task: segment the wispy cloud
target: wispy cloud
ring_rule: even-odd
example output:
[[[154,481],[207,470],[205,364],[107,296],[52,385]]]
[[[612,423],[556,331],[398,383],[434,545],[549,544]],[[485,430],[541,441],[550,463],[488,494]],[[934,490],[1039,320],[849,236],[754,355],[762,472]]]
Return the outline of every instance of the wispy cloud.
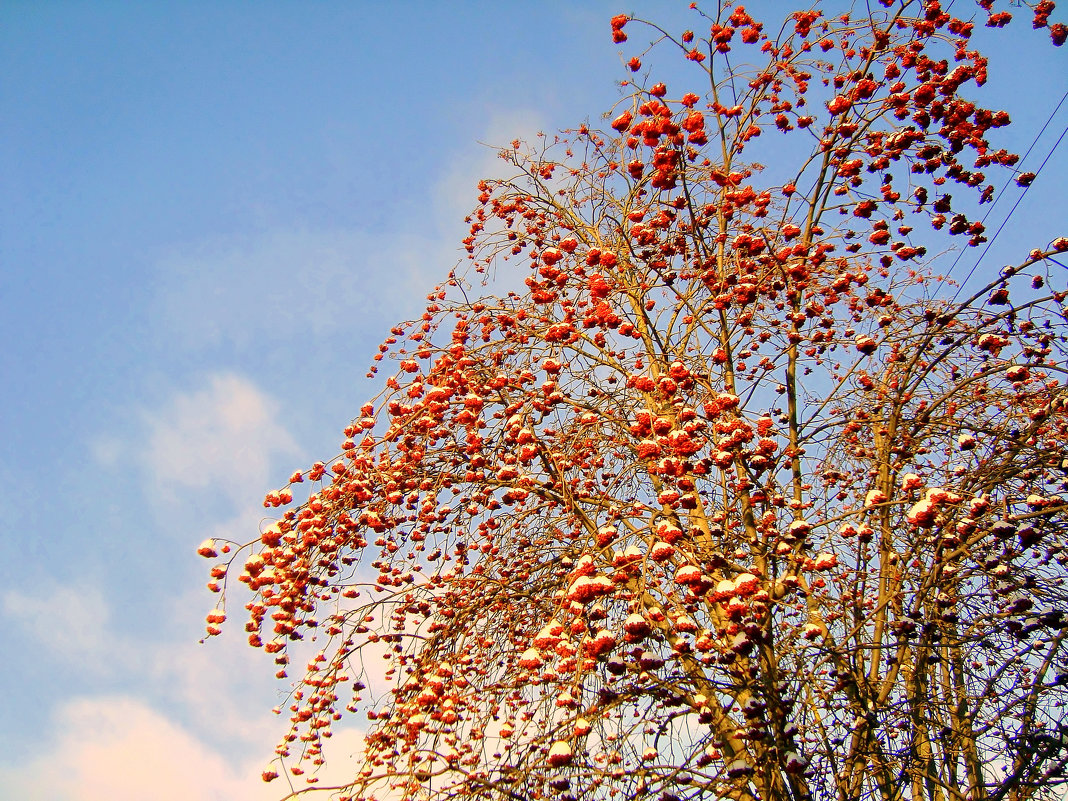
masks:
[[[216,599],[200,585],[180,590],[160,584],[169,600],[156,605],[169,611],[151,629],[126,629],[124,612],[100,585],[14,588],[0,594],[0,615],[52,661],[89,668],[79,697],[58,698],[49,732],[39,738],[32,757],[19,765],[0,764],[0,785],[9,796],[30,801],[104,801],[194,799],[241,801],[278,798],[278,785],[264,786],[258,777],[286,723],[268,712],[278,689],[263,654],[245,646],[236,595],[225,635],[199,646],[204,614]],[[296,354],[298,343],[331,342],[365,334],[374,340],[396,316],[418,313],[425,293],[461,256],[457,233],[474,202],[477,180],[508,171],[492,148],[475,148],[448,162],[413,204],[424,210],[414,235],[397,236],[395,232],[294,227],[203,242],[177,251],[159,264],[159,288],[153,306],[161,336],[173,340],[167,352],[195,354],[216,348]],[[294,399],[269,392],[249,374],[216,369],[188,379],[156,407],[134,411],[130,431],[100,433],[92,443],[92,454],[99,466],[140,465],[148,502],[168,531],[197,526],[188,548],[205,536],[241,541],[252,539],[263,515],[262,494],[307,461],[281,412],[281,399],[295,409]],[[532,139],[543,123],[536,115],[516,110],[493,116],[482,141],[505,146],[514,138]],[[363,739],[358,729],[340,729],[332,739],[323,783],[349,778]],[[122,694],[83,694],[104,687],[122,687]]]
[[[476,204],[478,181],[482,179],[511,177],[516,169],[499,158],[500,149],[509,147],[515,139],[532,143],[539,132],[555,133],[546,129],[546,120],[539,112],[526,109],[500,109],[490,115],[486,128],[480,139],[480,144],[454,159],[440,177],[433,188],[436,212],[444,227],[458,223]]]
[[[200,388],[176,394],[162,409],[144,413],[149,430],[141,458],[155,489],[165,497],[174,498],[183,492],[212,488],[230,499],[235,506],[243,506],[268,488],[274,459],[279,456],[295,458],[301,454],[291,435],[279,419],[275,402],[247,378],[222,371],[208,376]]]
[[[238,758],[230,741],[223,747],[215,747],[193,729],[183,725],[141,699],[131,695],[119,694],[71,698],[60,705],[54,713],[49,735],[41,739],[36,757],[18,764],[0,762],[0,785],[5,797],[22,801],[203,801],[274,801],[287,792],[285,776],[268,785],[262,781],[262,772],[269,767],[278,770],[271,751],[280,725],[272,732],[253,720],[252,736],[244,739],[255,741],[255,749],[242,748],[252,755]],[[321,787],[341,786],[355,778],[357,761],[364,748],[363,730],[352,727],[337,728],[327,747],[328,762],[302,778],[293,777],[293,789],[308,787],[303,778],[316,777]],[[384,792],[382,800],[400,798],[394,793]]]
[[[174,709],[183,721],[236,745],[256,736],[278,735],[280,726],[270,715],[264,718],[276,689],[263,653],[247,647],[238,620],[223,636],[203,645],[198,642],[203,635],[203,617],[214,601],[206,591],[193,589],[176,598],[166,620],[159,621],[160,628],[173,636],[163,640],[146,638],[122,627],[122,614],[116,615],[100,590],[94,586],[67,587],[55,585],[36,588],[34,592],[10,589],[0,597],[0,619],[9,630],[16,633],[42,661],[69,666],[83,685],[116,684],[160,701]],[[261,726],[254,721],[265,718]]]
[[[159,264],[158,317],[163,324],[159,335],[178,339],[167,343],[191,350],[222,346],[241,351],[298,343],[373,330],[377,337],[383,311],[409,306],[412,298],[421,298],[439,275],[440,242],[424,232],[385,236],[369,231],[296,227],[270,230],[259,234],[202,242],[170,255]]]
[[[525,109],[500,109],[490,115],[486,128],[480,139],[481,145],[457,158],[436,184],[433,195],[438,216],[444,221],[455,223],[474,208],[478,194],[477,185],[482,179],[507,179],[516,177],[518,169],[500,157],[501,149],[510,148],[513,141],[518,140],[526,146],[537,147],[539,132],[551,137],[555,132],[547,128],[547,121],[540,113]],[[496,271],[492,277],[492,291],[497,294],[523,290],[526,272],[517,270]],[[466,236],[466,230],[461,226],[455,226],[457,239]]]
[[[97,588],[90,586],[73,587],[54,585],[33,594],[11,588],[0,597],[0,612],[12,625],[22,629],[53,658],[69,663],[76,662],[89,669],[100,669],[104,653],[111,650],[108,635],[110,611],[102,594]]]
[[[157,801],[267,801],[278,797],[277,791],[264,785],[258,778],[260,762],[253,764],[236,763],[216,752],[189,732],[135,697],[117,696],[74,699],[65,702],[55,714],[54,738],[39,756],[20,766],[0,766],[0,784],[8,798],[24,801],[144,801],[147,797]]]
[[[220,347],[243,352],[268,348],[294,352],[290,345],[364,335],[377,340],[395,319],[419,313],[426,293],[465,255],[459,243],[466,231],[462,220],[476,204],[478,179],[508,175],[509,167],[497,157],[498,150],[517,138],[532,141],[545,120],[534,111],[502,108],[491,114],[480,139],[485,145],[473,144],[444,161],[438,173],[427,175],[426,189],[404,200],[398,221],[385,230],[299,226],[273,228],[254,234],[217,238],[185,245],[157,264],[158,284],[154,307],[160,337],[166,338],[168,346],[193,352]]]

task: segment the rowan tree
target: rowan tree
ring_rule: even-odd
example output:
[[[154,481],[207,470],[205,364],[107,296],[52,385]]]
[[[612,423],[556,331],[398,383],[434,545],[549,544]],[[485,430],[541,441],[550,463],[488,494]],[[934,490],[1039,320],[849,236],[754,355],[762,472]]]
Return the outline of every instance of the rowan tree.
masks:
[[[264,502],[280,512],[251,543],[204,542],[215,592],[249,592],[249,643],[270,653],[291,690],[282,711],[291,721],[266,780],[285,772],[293,795],[322,791],[338,799],[927,799],[968,801],[1054,797],[1068,782],[1065,445],[1068,428],[1064,238],[1022,246],[1019,262],[966,286],[941,276],[947,248],[983,246],[982,208],[1008,178],[1025,188],[1036,176],[1017,172],[1018,156],[992,144],[1009,115],[980,104],[988,63],[969,43],[974,26],[1003,27],[1012,15],[989,0],[945,10],[936,0],[883,1],[868,8],[800,11],[770,25],[738,4],[694,13],[694,31],[674,33],[623,15],[610,20],[615,42],[652,35],[653,44],[631,57],[622,100],[604,121],[501,151],[513,177],[482,182],[465,245],[469,258],[432,292],[422,318],[395,327],[374,361],[395,357],[398,369],[346,429],[339,455],[296,474]],[[328,737],[346,710],[366,712],[366,744],[350,783],[328,789],[315,785]],[[689,63],[670,89],[640,63],[667,55]],[[1062,44],[1066,26],[1047,22],[1054,3],[1035,4],[1033,24]],[[207,618],[213,635],[225,617],[221,606]]]

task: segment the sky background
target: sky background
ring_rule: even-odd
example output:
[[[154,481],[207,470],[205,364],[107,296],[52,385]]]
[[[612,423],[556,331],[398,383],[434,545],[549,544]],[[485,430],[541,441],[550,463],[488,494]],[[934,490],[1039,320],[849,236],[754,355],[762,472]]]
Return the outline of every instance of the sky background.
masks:
[[[607,25],[614,13],[635,11],[678,31],[698,22],[683,2],[316,2],[208,3],[24,2],[0,1],[0,367],[0,485],[8,493],[0,546],[0,681],[7,691],[0,719],[0,798],[93,801],[277,798],[281,788],[257,780],[285,723],[269,713],[278,691],[272,660],[244,645],[239,594],[225,635],[200,646],[204,614],[215,604],[196,545],[208,535],[248,541],[263,518],[262,496],[297,470],[336,453],[344,426],[374,388],[363,379],[370,357],[392,323],[419,314],[426,291],[457,262],[477,179],[496,170],[493,145],[598,119],[619,98],[618,80],[627,77]],[[1025,169],[1036,169],[1068,124],[1066,103],[1037,142],[1034,137],[1068,87],[1067,47],[1057,51],[1022,18],[993,54],[989,104],[1008,108],[1017,125],[998,143],[1021,152],[1036,143]],[[1067,145],[1060,145],[979,267],[982,275],[1065,233]],[[336,737],[329,771],[343,776],[358,734]],[[987,225],[994,230],[1021,193],[1009,190]],[[764,0],[748,6],[770,23],[783,4]],[[976,259],[968,253],[953,274],[963,276]]]

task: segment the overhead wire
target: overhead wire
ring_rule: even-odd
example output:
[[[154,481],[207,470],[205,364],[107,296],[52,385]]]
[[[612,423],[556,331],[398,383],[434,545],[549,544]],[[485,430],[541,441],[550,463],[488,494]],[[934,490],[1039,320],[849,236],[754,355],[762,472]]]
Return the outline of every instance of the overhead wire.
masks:
[[[1014,204],[993,235],[987,241],[982,251],[963,280],[959,282],[956,297],[975,273],[995,240],[1004,229],[1026,195],[1027,191],[1041,173],[1068,133],[1068,126],[1066,126],[1038,168],[1034,170],[1035,178],[1018,196]],[[1066,91],[1036,135],[1020,161],[1021,166],[1026,161],[1061,108],[1068,99],[1068,89]],[[1011,177],[1005,181],[990,207],[983,216],[980,222],[984,224],[993,212],[1013,178]],[[961,249],[945,274],[950,275],[960,262],[967,250]]]
[[[1025,196],[1027,192],[1023,192],[1018,197],[1011,209],[996,231],[987,242],[982,253],[981,253],[962,283],[962,287],[972,276],[990,247],[1007,224]],[[1053,155],[1057,148],[1063,141],[1068,133],[1068,126],[1066,126],[1041,164],[1035,172],[1037,177]]]

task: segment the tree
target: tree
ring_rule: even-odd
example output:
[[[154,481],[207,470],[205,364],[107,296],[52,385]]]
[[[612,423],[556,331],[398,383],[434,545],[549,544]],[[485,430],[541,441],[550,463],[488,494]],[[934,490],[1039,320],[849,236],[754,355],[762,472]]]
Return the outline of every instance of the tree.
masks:
[[[278,750],[280,770],[340,799],[939,799],[1051,798],[1068,784],[1065,445],[1068,435],[1064,238],[1040,246],[972,291],[934,273],[947,242],[978,248],[987,238],[978,214],[1004,175],[1026,187],[1036,176],[1016,173],[1017,157],[987,141],[1009,118],[964,97],[985,83],[987,63],[968,41],[976,21],[956,17],[934,0],[882,3],[867,14],[799,12],[773,28],[728,3],[700,19],[705,38],[617,15],[610,26],[620,44],[641,23],[657,40],[628,64],[635,75],[605,131],[590,125],[501,152],[515,177],[483,181],[465,245],[470,258],[431,293],[423,318],[394,328],[375,359],[394,352],[399,370],[347,428],[341,451],[265,497],[283,512],[250,544],[204,542],[200,553],[229,558],[212,569],[212,591],[248,585],[249,643],[272,654],[285,680],[294,654],[310,653],[285,703],[292,724]],[[366,710],[370,722],[360,768],[345,787],[314,786],[327,738],[344,711]],[[673,89],[642,75],[641,60],[665,49],[688,61],[691,84]],[[1062,44],[1066,27],[1047,22],[1053,3],[1036,4],[1033,24]],[[983,0],[977,23],[1000,29],[1012,16]],[[524,274],[526,290],[489,294],[493,281]],[[225,617],[221,607],[207,618],[213,635]],[[297,485],[311,483],[305,501],[294,503]]]

